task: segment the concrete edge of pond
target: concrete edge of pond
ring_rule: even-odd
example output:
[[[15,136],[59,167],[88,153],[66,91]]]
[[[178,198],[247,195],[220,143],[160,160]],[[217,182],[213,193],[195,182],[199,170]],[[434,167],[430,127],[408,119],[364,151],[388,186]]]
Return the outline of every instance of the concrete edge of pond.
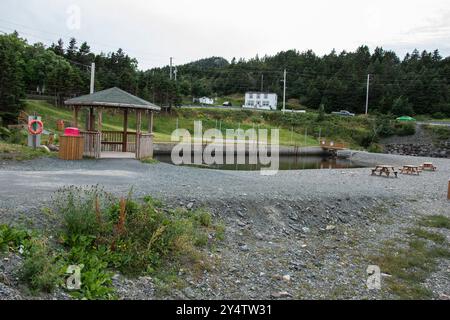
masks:
[[[284,146],[279,146],[279,155],[296,155],[319,156],[326,156],[331,154],[320,147],[306,147]],[[154,143],[154,155],[170,155],[176,143]],[[246,155],[250,153],[249,146],[250,145],[246,144],[245,149],[245,153]],[[202,149],[203,149],[207,146],[203,144]],[[270,147],[268,149],[270,152]]]

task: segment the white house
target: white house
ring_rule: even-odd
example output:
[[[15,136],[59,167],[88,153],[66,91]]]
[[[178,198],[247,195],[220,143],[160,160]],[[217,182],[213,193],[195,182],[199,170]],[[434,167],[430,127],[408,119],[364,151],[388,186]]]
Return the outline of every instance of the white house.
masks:
[[[201,104],[209,105],[213,105],[215,101],[214,100],[213,98],[206,97],[203,97],[199,98],[195,98],[194,97],[193,102],[197,102]]]
[[[249,108],[267,110],[276,110],[277,108],[277,94],[273,93],[257,92],[247,92],[245,95],[245,104],[242,106],[245,108]]]

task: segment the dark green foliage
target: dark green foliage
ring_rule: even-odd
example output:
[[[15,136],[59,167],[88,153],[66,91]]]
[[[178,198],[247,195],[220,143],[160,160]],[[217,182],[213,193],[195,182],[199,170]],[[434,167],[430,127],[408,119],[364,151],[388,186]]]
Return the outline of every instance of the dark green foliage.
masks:
[[[438,52],[414,51],[401,61],[394,52],[376,48],[372,53],[367,46],[361,46],[354,52],[333,52],[320,58],[312,51],[300,52],[293,50],[283,51],[273,56],[257,57],[247,60],[243,59],[228,61],[219,57],[213,57],[178,66],[177,81],[169,81],[169,66],[143,71],[138,70],[138,61],[127,54],[121,49],[105,54],[93,54],[86,42],[79,44],[73,37],[67,46],[60,40],[47,49],[40,43],[30,45],[13,34],[0,36],[0,115],[7,123],[15,120],[25,92],[35,92],[38,87],[43,93],[54,96],[60,105],[66,97],[89,93],[89,64],[96,62],[96,89],[100,90],[116,86],[145,99],[161,105],[176,106],[181,104],[182,96],[186,97],[242,95],[247,91],[261,90],[261,76],[264,76],[263,90],[277,93],[281,98],[283,91],[282,83],[283,69],[287,69],[287,100],[296,99],[304,107],[317,110],[321,104],[326,112],[344,109],[357,113],[364,113],[367,74],[371,74],[370,112],[391,113],[398,115],[429,114],[450,116],[450,102],[448,73],[450,69],[450,60],[442,58]],[[321,121],[322,115],[316,120]]]
[[[3,121],[3,124],[14,123],[20,111],[23,106],[21,100],[24,96],[25,92],[24,83],[24,63],[23,56],[26,43],[15,34],[8,35],[0,35],[0,117]]]

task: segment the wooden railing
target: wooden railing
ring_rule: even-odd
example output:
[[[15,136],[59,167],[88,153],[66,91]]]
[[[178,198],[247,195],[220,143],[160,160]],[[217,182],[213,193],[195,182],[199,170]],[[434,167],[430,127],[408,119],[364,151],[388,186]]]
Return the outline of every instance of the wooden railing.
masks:
[[[83,136],[84,140],[84,145],[83,156],[85,156],[95,158],[100,158],[101,152],[101,133],[96,131],[80,131],[80,135]]]
[[[346,144],[338,142],[323,140],[321,140],[320,145],[323,149],[345,149],[347,148]]]
[[[124,133],[119,131],[102,131],[102,135],[101,144],[102,144],[101,151],[106,152],[136,152],[136,132],[126,132],[126,143],[124,143]]]

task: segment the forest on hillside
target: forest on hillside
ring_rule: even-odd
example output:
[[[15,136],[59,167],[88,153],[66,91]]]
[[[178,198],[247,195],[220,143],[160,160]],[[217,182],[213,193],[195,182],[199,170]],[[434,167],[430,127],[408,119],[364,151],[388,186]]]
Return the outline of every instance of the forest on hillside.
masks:
[[[287,70],[287,99],[297,99],[302,106],[317,110],[322,104],[326,111],[345,109],[358,113],[364,113],[367,75],[370,74],[370,111],[386,114],[405,115],[428,114],[437,118],[450,117],[450,57],[443,58],[437,50],[431,52],[414,50],[401,59],[393,52],[378,48],[371,52],[367,46],[361,46],[354,52],[333,52],[320,57],[312,51],[301,52],[294,50],[284,51],[272,56],[257,57],[247,60],[234,58],[230,61],[220,57],[213,57],[178,66],[176,80],[169,80],[169,66],[140,71],[137,60],[120,49],[107,53],[94,53],[87,42],[78,43],[73,37],[67,44],[60,40],[48,47],[41,43],[30,44],[17,33],[0,35],[0,116],[6,123],[14,121],[23,104],[23,99],[27,94],[39,92],[55,97],[60,105],[65,98],[89,93],[90,72],[89,67],[92,62],[96,62],[96,91],[116,86],[160,105],[180,105],[183,97],[220,96],[245,93],[250,90],[272,91],[282,96],[283,88],[283,70]]]

